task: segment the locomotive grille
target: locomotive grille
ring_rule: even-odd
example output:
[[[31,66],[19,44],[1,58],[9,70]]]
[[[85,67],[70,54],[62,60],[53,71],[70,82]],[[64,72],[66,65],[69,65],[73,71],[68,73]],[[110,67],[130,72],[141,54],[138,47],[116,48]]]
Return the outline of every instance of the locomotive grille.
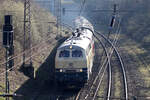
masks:
[[[69,68],[73,68],[73,63],[70,63],[68,64]]]
[[[76,72],[76,70],[66,70],[66,72],[71,73]]]

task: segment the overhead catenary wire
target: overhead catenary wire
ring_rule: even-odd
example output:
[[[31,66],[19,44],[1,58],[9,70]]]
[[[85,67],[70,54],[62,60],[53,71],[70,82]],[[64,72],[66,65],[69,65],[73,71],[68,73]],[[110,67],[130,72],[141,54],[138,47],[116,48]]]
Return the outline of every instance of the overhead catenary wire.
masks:
[[[81,4],[81,7],[79,12],[79,16],[81,16],[82,11],[83,12],[85,5],[86,0],[83,0]]]
[[[16,56],[14,56],[8,60],[11,60],[21,56],[24,54],[30,51],[29,50],[26,50],[26,51],[19,53]],[[24,36],[24,35],[20,36],[14,39],[21,39],[22,40],[24,37],[21,36]],[[6,63],[5,59],[4,61],[0,63],[0,65],[2,65]],[[31,46],[31,49],[34,49],[35,48],[35,46]],[[46,39],[50,38],[50,35],[49,36],[48,35]],[[44,40],[39,43],[44,42],[45,41],[45,38],[43,39]],[[43,22],[43,23],[50,23],[51,21],[48,22]],[[52,23],[55,23],[53,20]],[[37,23],[37,22],[33,22],[33,23]],[[23,22],[23,21],[20,21]],[[38,46],[38,45],[35,45]],[[22,38],[21,37],[22,37]]]
[[[84,1],[85,1],[86,0],[84,0]],[[82,11],[81,10],[81,12],[82,12]],[[33,56],[34,56],[34,55],[33,54]]]
[[[16,54],[18,55],[14,56],[13,57],[8,60],[10,60],[14,59],[23,55],[25,53],[30,51],[28,50],[26,50],[26,51],[18,53]],[[0,66],[5,64],[6,62],[4,59],[1,63],[0,61]],[[23,39],[23,37],[22,36],[24,35],[21,36],[20,36],[14,39],[18,40],[16,39]],[[40,45],[31,46],[31,49],[37,48],[35,47],[41,45],[39,44]],[[47,36],[46,40],[51,37],[49,36]],[[41,43],[45,41],[45,37],[43,40],[44,41],[39,42]],[[3,52],[2,50],[1,54]],[[0,41],[0,43],[1,43],[1,42]],[[22,38],[21,38],[21,37],[22,37]]]
[[[48,36],[45,40],[44,38],[42,42],[41,40],[41,43],[30,48],[33,49],[41,45],[46,42],[46,41],[50,39],[50,36]],[[10,59],[8,60],[10,60],[14,59],[23,55],[24,53],[29,52],[29,50],[25,50],[27,51],[22,52],[15,56]],[[5,60],[5,62],[1,63],[0,64],[1,65],[5,64],[6,62]]]
[[[14,56],[13,57],[13,58],[8,59],[10,60],[14,59],[23,55],[25,53],[30,51],[28,50],[24,51],[26,52],[21,52],[16,54],[18,55]],[[20,39],[18,40],[23,40],[24,36],[23,38],[24,35],[22,35],[17,37],[16,36],[15,40]],[[0,66],[6,63],[6,61],[4,60],[0,62]],[[31,46],[31,49],[34,49],[34,46]],[[50,23],[48,22],[42,22],[45,23]],[[35,23],[39,23],[37,22],[32,22]],[[0,42],[1,45],[3,43],[1,42]],[[2,54],[4,51],[1,51]],[[49,37],[51,36],[47,36],[47,38]],[[44,41],[46,40],[44,39],[43,39]],[[56,22],[51,22],[54,23]],[[23,22],[22,20],[21,22]],[[1,30],[1,32],[2,32],[2,31]],[[41,40],[41,42],[42,42],[42,41]]]
[[[36,45],[33,47],[31,47],[31,50],[34,50],[35,48],[40,46],[46,42],[47,42],[51,39],[50,36],[51,38],[50,34],[49,37],[48,35],[46,39],[43,39],[43,41],[41,41],[41,43],[37,45]],[[29,50],[25,50],[27,51],[22,52],[18,55],[13,57],[10,59],[9,60],[11,60],[21,56],[26,52],[30,51]],[[23,62],[19,62],[21,63],[15,64],[17,65],[7,70],[8,72],[15,68]],[[9,61],[6,62],[6,61],[2,63],[0,63],[0,65],[2,65],[6,63]],[[6,73],[6,71],[5,71],[0,74],[1,75],[2,75]],[[71,26],[67,27],[71,30],[72,30]],[[63,23],[66,25],[68,24]],[[25,61],[27,61],[26,59]],[[38,54],[39,54],[39,53],[38,52]],[[33,56],[32,55],[32,57],[33,57]],[[29,59],[28,58],[28,60],[29,60]]]
[[[42,42],[41,40],[41,43],[30,48],[33,50],[37,47],[39,47],[43,44],[51,39],[49,35],[45,40],[44,38]],[[26,52],[29,52],[29,50],[25,50],[27,51],[22,52],[15,56],[9,59],[10,60],[17,58],[21,56]],[[6,62],[6,61],[2,63],[0,63],[0,65],[3,65],[9,61]]]
[[[31,46],[31,50],[33,50],[37,47],[40,46],[51,39],[50,36],[51,38],[50,34],[49,37],[48,35],[46,39],[42,39],[44,40],[40,42],[41,43],[32,47]],[[27,51],[22,52],[15,56],[9,59],[10,60],[17,58],[23,55],[24,53],[29,52],[29,50],[25,50]],[[3,65],[9,61],[5,61],[2,63],[0,63],[0,65]],[[72,26],[66,27],[70,29],[68,30],[73,30],[71,27]],[[14,67],[11,68],[7,70],[7,71],[11,71]],[[4,72],[0,74],[0,75],[6,73],[6,71]],[[64,23],[63,23],[63,25],[68,25]]]
[[[8,70],[1,73],[0,76],[6,73],[7,72],[8,72],[14,69],[15,68],[17,68],[17,66],[21,65],[23,61],[19,62],[21,63],[17,63],[14,67],[8,69]],[[31,58],[32,57],[36,56],[42,52],[47,49],[47,47],[51,46],[49,45],[46,46],[41,48],[39,52],[34,54],[32,54],[32,55]],[[26,61],[30,60],[30,57],[29,57],[24,61]],[[47,41],[49,41],[48,39]]]
[[[121,20],[120,19],[118,26],[118,28],[116,32],[117,33],[119,34],[120,32],[119,33],[120,28],[120,24]],[[113,42],[113,44],[116,44],[117,40],[117,34]],[[108,92],[108,97],[106,97],[107,99],[108,100],[110,99],[110,89]],[[112,54],[114,49],[110,49],[110,58]],[[94,98],[95,98],[97,93],[95,93]],[[87,97],[90,95],[88,95],[84,98],[87,99]],[[100,87],[101,82],[101,80],[99,85]],[[92,82],[95,83],[97,81]],[[116,12],[116,8],[115,11],[113,12]],[[95,90],[98,91],[98,90],[99,89]],[[111,79],[110,82],[111,84]],[[96,78],[98,78],[97,76]],[[109,87],[111,87],[110,85]],[[105,59],[105,61],[106,61],[106,60]],[[108,64],[108,63],[107,62],[107,64]],[[101,68],[102,68],[102,67],[101,66]],[[100,70],[100,72],[101,72],[101,71]],[[77,97],[78,97],[78,96],[77,95]],[[94,99],[93,98],[93,100],[94,100]]]

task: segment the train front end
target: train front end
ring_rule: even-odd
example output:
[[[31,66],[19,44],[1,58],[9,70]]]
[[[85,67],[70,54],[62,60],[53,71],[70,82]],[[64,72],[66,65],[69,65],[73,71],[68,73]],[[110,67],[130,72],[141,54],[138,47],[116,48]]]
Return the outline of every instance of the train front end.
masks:
[[[57,52],[55,62],[55,78],[58,83],[68,85],[78,85],[84,83],[88,80],[88,72],[86,56],[85,57],[84,49],[74,46],[67,46],[65,47],[57,50]]]

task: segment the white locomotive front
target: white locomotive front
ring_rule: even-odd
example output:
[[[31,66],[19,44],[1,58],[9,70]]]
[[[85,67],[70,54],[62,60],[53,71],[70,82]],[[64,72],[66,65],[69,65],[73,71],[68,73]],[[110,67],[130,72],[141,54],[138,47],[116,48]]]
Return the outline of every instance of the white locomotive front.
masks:
[[[94,47],[93,32],[93,28],[89,22],[85,19],[82,17],[80,17],[76,19],[77,23],[76,30],[71,37],[66,40],[57,50],[56,56],[55,59],[55,77],[57,82],[63,83],[68,85],[73,84],[77,84],[86,82],[89,78],[90,74],[92,73],[92,69],[94,56]],[[82,19],[82,23],[81,21]],[[79,21],[81,22],[78,22]]]

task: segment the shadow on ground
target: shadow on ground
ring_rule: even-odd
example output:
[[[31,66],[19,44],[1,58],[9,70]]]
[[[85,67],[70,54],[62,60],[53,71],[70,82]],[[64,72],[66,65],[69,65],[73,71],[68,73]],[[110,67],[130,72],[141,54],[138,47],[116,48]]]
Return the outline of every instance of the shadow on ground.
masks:
[[[36,73],[36,77],[34,79],[30,79],[25,82],[15,93],[18,94],[24,95],[20,97],[14,97],[13,100],[55,100],[57,96],[55,95],[58,94],[59,96],[58,88],[60,88],[56,86],[54,80],[54,72],[55,66],[54,68],[56,51],[57,47],[67,38],[64,38],[60,40],[57,43],[57,44],[50,53],[46,60],[44,62],[39,68]]]

